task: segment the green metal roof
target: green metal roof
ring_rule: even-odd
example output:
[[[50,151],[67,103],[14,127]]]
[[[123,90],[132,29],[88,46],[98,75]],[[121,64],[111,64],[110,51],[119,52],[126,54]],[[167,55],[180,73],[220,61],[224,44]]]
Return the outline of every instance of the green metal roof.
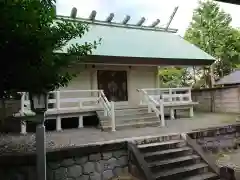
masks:
[[[93,50],[93,55],[104,56],[132,57],[167,59],[171,60],[178,59],[185,59],[193,61],[202,60],[206,62],[203,64],[211,64],[214,60],[214,58],[197,47],[184,40],[183,38],[173,33],[151,30],[136,28],[118,27],[109,25],[89,24],[89,30],[81,39],[77,38],[70,41],[69,44],[73,43],[77,43],[92,42],[101,38],[101,43],[96,50]],[[62,51],[66,52],[66,46]]]

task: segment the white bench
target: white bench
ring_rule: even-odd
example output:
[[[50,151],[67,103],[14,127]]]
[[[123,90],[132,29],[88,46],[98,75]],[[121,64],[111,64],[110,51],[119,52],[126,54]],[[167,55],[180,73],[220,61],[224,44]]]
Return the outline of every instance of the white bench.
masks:
[[[192,117],[194,116],[193,107],[199,103],[197,102],[193,102],[191,98],[191,94],[164,94],[160,95],[150,95],[157,103],[158,101],[160,106],[160,98],[164,99],[163,100],[163,106],[170,109],[170,115],[171,119],[175,119],[175,112],[176,110],[185,109],[189,109],[189,116]]]

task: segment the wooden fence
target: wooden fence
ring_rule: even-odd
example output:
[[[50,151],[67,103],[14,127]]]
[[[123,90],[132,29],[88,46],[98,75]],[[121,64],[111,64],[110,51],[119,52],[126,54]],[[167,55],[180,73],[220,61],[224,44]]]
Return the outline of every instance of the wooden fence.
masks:
[[[199,111],[215,112],[240,113],[240,85],[237,86],[233,86],[217,88],[205,89],[192,90],[192,100],[198,102],[200,103],[194,108]]]

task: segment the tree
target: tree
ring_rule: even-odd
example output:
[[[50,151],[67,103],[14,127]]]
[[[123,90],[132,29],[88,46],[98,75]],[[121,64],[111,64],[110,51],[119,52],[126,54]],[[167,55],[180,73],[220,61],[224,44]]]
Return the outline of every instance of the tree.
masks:
[[[161,80],[160,82],[162,83],[161,86],[162,87],[177,87],[190,86],[191,84],[192,79],[193,79],[191,74],[188,68],[174,67],[166,67],[164,68],[160,68],[159,71],[159,76]]]
[[[214,66],[214,72],[216,79],[223,76],[228,74],[235,68],[240,64],[240,31],[231,27],[230,24],[232,20],[230,15],[221,10],[220,9],[219,5],[214,2],[210,1],[202,2],[200,1],[199,7],[194,11],[193,17],[190,26],[187,30],[184,38],[190,42],[194,44],[203,50],[217,59],[217,60]]]
[[[84,44],[74,44],[68,47],[66,53],[60,53],[70,40],[78,37],[82,37],[88,29],[87,25],[79,22],[69,21],[62,19],[56,19],[55,8],[55,0],[14,0],[10,1],[0,1],[0,53],[2,57],[0,61],[0,80],[1,84],[0,91],[0,99],[8,97],[16,92],[22,91],[31,92],[49,91],[67,85],[70,80],[75,76],[65,69],[69,66],[83,60],[83,58],[92,53],[92,49],[96,48],[99,42],[87,42]]]

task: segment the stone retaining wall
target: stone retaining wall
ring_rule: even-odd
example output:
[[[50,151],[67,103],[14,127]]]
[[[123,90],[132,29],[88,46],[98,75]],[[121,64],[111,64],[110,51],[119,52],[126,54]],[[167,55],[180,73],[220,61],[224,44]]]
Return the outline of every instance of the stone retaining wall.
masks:
[[[48,160],[47,165],[47,180],[108,180],[112,178],[128,174],[128,164],[127,151],[126,149],[110,150],[105,151],[105,149],[99,148],[98,152],[86,154],[81,152],[79,155],[75,155],[71,157],[63,158],[60,155],[57,160],[52,160]],[[26,165],[29,163],[25,161],[25,165],[16,164],[12,166],[10,162],[6,165],[0,164],[0,179],[7,180],[36,180],[37,178],[35,165]],[[70,154],[68,150],[68,156]],[[87,147],[90,149],[92,147]],[[14,159],[11,160],[14,161]]]

